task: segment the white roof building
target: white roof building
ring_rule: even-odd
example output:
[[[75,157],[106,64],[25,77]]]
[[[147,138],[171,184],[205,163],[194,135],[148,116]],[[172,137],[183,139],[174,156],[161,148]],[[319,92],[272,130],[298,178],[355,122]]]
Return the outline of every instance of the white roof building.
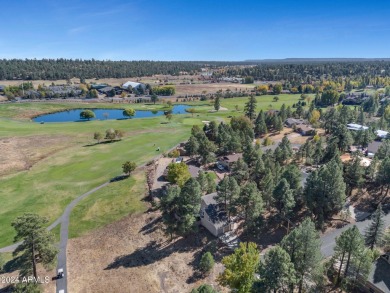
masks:
[[[129,81],[125,83],[121,86],[126,89],[130,86],[133,88],[137,88],[141,87],[145,88],[145,85],[141,83]]]
[[[381,130],[378,130],[374,133],[380,138],[384,138],[388,137],[389,133],[389,132]]]
[[[350,130],[356,130],[358,131],[363,130],[367,130],[368,128],[367,126],[359,125],[361,124],[349,123],[351,124],[347,124],[347,128]]]

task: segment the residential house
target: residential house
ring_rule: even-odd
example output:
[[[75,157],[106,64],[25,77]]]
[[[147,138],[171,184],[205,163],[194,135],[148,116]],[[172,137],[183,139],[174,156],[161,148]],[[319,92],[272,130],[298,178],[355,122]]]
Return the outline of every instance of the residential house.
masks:
[[[215,198],[218,193],[213,193],[202,196],[201,201],[201,208],[200,213],[201,225],[205,227],[212,234],[217,237],[227,232],[234,230],[236,227],[235,223],[229,223],[227,215],[223,208],[216,202]]]
[[[295,126],[296,132],[300,133],[302,136],[306,136],[315,135],[316,132],[315,129],[308,125],[304,124],[300,124]]]
[[[360,95],[356,95],[352,94],[347,96],[342,100],[342,104],[345,105],[360,105],[368,99],[370,98],[368,96]]]
[[[366,281],[361,281],[363,285],[362,289],[366,292],[371,293],[371,292],[378,293],[385,293],[390,292],[390,254],[388,253],[379,258],[373,265],[371,270]]]
[[[98,90],[108,86],[107,84],[91,84],[90,88],[93,89],[94,89]]]
[[[230,170],[233,164],[234,163],[238,161],[238,159],[242,158],[243,157],[242,153],[232,153],[234,154],[227,155],[219,158],[217,162],[218,163],[223,166],[226,170]]]
[[[389,132],[381,130],[376,130],[375,133],[379,139],[387,138],[389,136]]]
[[[285,120],[285,124],[286,126],[291,128],[295,125],[308,124],[308,121],[304,119],[289,118]]]
[[[368,128],[367,126],[359,125],[361,124],[349,123],[351,124],[347,124],[347,128],[350,130],[357,131],[363,130],[367,130]]]
[[[382,142],[380,141],[371,141],[373,142],[369,143],[366,152],[366,156],[370,157],[371,159],[377,153],[379,148],[382,144]]]
[[[133,89],[137,89],[138,90],[142,88],[143,92],[146,88],[146,85],[145,84],[136,82],[129,81],[125,83],[122,86],[122,88],[127,89],[129,89],[129,87]]]

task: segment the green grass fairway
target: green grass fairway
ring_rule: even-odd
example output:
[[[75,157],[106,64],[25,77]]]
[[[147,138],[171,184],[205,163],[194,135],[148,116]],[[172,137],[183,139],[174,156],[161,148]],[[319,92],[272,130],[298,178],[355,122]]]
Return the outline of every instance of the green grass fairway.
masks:
[[[47,125],[50,133],[65,133],[70,136],[72,131],[76,134],[74,146],[66,150],[58,152],[34,165],[29,171],[25,171],[0,179],[1,188],[0,193],[1,202],[0,219],[0,247],[11,243],[14,233],[10,224],[14,218],[29,210],[49,218],[52,222],[61,214],[67,204],[76,197],[120,174],[122,163],[127,160],[132,160],[141,165],[160,153],[156,152],[157,145],[161,148],[161,153],[187,138],[191,126],[183,123],[185,117],[176,117],[171,123],[161,124],[163,118],[142,119],[127,121],[109,121],[102,123],[100,121],[84,123],[71,123],[52,125]],[[91,136],[95,130],[103,130],[111,127],[125,129],[128,135],[121,141],[110,143],[88,146],[92,141]],[[19,132],[33,134],[31,130],[36,128],[36,123],[26,123],[25,128]],[[78,124],[78,128],[74,128],[74,124]],[[65,129],[67,124],[69,128]]]
[[[130,178],[120,181],[111,183],[110,185],[92,194],[88,197],[82,200],[72,211],[70,225],[69,237],[72,238],[80,236],[86,232],[105,225],[120,219],[129,214],[146,211],[145,210],[146,205],[141,200],[145,195],[147,191],[146,186],[146,179],[145,174],[141,171],[136,171]]]

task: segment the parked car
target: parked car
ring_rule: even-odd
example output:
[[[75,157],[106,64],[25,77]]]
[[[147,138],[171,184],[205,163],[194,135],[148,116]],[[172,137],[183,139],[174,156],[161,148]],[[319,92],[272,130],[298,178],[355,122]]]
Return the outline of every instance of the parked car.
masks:
[[[222,164],[218,163],[217,162],[216,166],[218,170],[223,171],[225,170],[224,166]]]
[[[64,277],[64,273],[63,268],[59,268],[58,270],[57,277],[59,279],[63,278]]]

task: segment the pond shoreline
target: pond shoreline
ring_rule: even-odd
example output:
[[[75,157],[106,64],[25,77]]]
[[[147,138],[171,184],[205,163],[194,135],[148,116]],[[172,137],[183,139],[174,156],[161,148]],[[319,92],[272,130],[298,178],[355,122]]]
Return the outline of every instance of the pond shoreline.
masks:
[[[119,120],[138,119],[162,116],[168,111],[172,111],[172,114],[182,114],[187,113],[187,109],[191,107],[191,106],[183,104],[177,104],[170,107],[163,107],[159,109],[152,110],[144,109],[136,109],[136,114],[132,117],[127,117],[123,115],[123,111],[127,108],[123,107],[119,108],[108,108],[92,107],[94,108],[86,107],[71,108],[65,109],[60,109],[47,113],[43,113],[35,116],[31,118],[32,121],[38,123],[50,123],[73,122],[94,121],[115,120]],[[80,118],[80,112],[86,110],[90,110],[95,113],[96,117],[89,120]]]

